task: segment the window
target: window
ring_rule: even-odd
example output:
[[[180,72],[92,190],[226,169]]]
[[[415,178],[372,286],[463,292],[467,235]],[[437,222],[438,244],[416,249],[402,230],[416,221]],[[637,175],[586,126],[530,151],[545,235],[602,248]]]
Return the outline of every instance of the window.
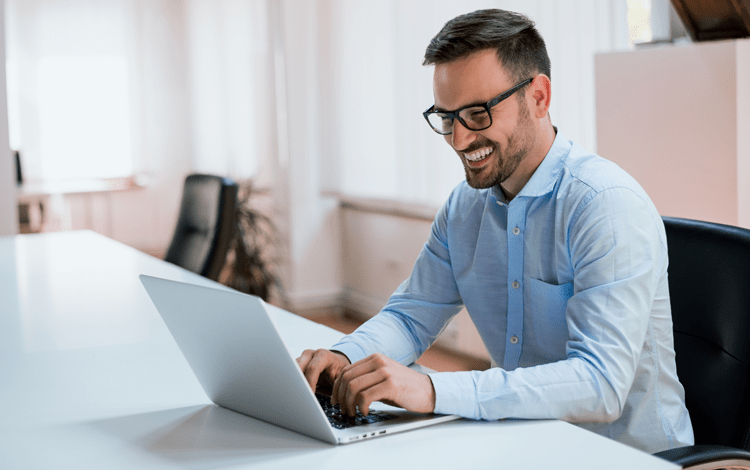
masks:
[[[651,0],[627,0],[628,10],[629,41],[631,45],[650,42],[653,38],[651,26]]]
[[[38,114],[40,178],[47,181],[83,178],[111,178],[131,176],[134,172],[131,142],[129,103],[126,58],[118,56],[59,56],[42,58],[38,64]]]
[[[57,182],[66,180],[129,177],[138,172],[133,135],[132,84],[133,71],[129,61],[129,52],[133,47],[132,19],[124,0],[78,0],[71,2],[60,2],[49,0],[8,0],[6,4],[6,19],[9,126],[11,147],[21,153],[25,179],[40,182]]]

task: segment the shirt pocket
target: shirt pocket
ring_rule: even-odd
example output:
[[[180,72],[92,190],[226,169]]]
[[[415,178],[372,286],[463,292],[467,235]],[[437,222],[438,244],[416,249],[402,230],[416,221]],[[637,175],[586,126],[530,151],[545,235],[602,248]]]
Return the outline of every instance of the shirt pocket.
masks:
[[[566,318],[566,310],[568,299],[573,296],[573,282],[558,285],[550,284],[537,279],[530,278],[530,285],[531,314],[537,345],[541,351],[554,358],[559,359],[565,357],[565,346],[569,336]]]

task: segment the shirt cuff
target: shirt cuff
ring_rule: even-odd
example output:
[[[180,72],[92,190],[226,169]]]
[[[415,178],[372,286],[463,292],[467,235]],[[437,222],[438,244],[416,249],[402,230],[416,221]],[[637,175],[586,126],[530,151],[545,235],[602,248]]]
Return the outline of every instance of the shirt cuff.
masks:
[[[353,364],[358,361],[368,356],[368,355],[360,346],[355,343],[346,341],[343,341],[336,344],[329,348],[330,350],[334,350],[344,354],[349,360]]]
[[[438,414],[455,414],[464,417],[474,419],[481,419],[477,409],[475,383],[471,372],[437,372],[428,374],[431,380],[435,391],[435,408],[434,412]]]

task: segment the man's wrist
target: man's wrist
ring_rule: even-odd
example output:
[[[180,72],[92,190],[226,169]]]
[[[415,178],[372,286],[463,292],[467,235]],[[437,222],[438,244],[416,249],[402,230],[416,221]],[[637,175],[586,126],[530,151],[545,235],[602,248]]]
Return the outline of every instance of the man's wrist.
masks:
[[[349,363],[350,364],[352,364],[352,362],[350,358],[344,353],[338,350],[330,349],[331,352],[344,357]]]

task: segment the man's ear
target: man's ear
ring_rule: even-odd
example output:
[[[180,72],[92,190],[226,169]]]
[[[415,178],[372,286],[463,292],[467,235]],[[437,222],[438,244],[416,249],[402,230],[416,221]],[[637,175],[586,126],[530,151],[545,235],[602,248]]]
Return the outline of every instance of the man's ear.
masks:
[[[529,85],[531,91],[530,95],[533,100],[533,106],[535,110],[535,118],[541,118],[547,117],[551,101],[551,83],[550,78],[543,74],[538,74]]]

